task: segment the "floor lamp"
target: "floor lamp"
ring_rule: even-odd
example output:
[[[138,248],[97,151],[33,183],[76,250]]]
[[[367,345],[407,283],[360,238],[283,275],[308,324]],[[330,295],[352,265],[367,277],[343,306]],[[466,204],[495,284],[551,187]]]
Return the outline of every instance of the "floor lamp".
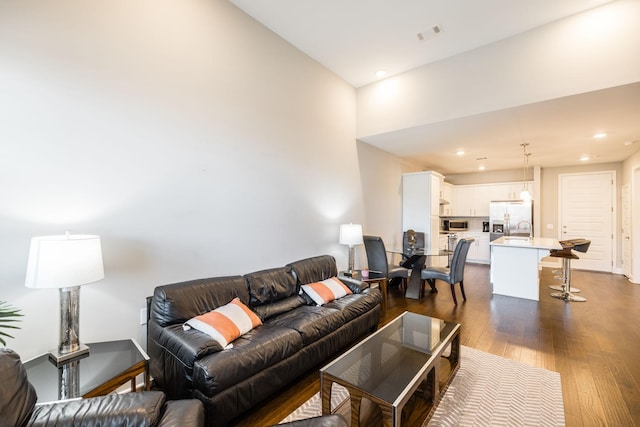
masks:
[[[79,306],[80,286],[101,280],[104,275],[100,237],[92,235],[71,235],[68,231],[65,235],[36,237],[32,238],[29,255],[25,285],[31,288],[59,288],[60,304],[60,318],[59,345],[57,349],[51,351],[49,357],[58,364],[83,356],[89,352],[89,348],[85,345],[81,344],[79,338]]]

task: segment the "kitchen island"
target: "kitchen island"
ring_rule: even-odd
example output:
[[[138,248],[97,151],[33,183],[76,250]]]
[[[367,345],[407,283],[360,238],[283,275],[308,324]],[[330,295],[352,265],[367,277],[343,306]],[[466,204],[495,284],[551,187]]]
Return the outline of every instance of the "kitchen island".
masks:
[[[490,280],[493,285],[493,294],[529,299],[539,301],[539,267],[541,259],[549,255],[550,249],[563,249],[558,240],[551,238],[505,236],[490,242],[491,257]]]

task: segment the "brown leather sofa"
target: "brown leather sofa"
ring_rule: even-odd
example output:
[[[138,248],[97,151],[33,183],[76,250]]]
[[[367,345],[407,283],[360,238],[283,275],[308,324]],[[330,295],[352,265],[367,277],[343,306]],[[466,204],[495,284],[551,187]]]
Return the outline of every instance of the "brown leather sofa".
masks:
[[[0,427],[53,426],[97,426],[106,427],[137,426],[174,426],[195,427],[204,426],[204,412],[202,403],[197,400],[166,401],[164,393],[156,391],[110,395],[84,399],[79,399],[40,404],[36,404],[37,396],[34,387],[29,383],[26,372],[17,353],[9,349],[1,348],[0,356]]]
[[[149,306],[148,341],[147,345],[150,358],[150,372],[157,386],[174,399],[195,397],[204,403],[206,423],[211,426],[224,425],[268,397],[377,328],[381,311],[380,305],[381,295],[379,289],[370,289],[367,283],[340,278],[354,293],[322,306],[317,306],[300,294],[300,286],[337,276],[335,258],[326,255],[298,261],[285,266],[238,276],[202,279],[156,287]],[[233,347],[224,350],[207,335],[195,330],[183,330],[184,322],[227,303],[237,297],[261,318],[263,324],[234,341]]]

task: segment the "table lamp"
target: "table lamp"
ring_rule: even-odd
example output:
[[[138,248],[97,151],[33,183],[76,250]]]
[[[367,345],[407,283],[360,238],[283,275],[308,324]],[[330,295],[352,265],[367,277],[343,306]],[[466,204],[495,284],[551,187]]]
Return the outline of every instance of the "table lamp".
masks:
[[[33,237],[31,241],[25,284],[28,288],[59,288],[60,304],[60,318],[59,345],[56,350],[52,350],[49,356],[58,364],[86,355],[90,349],[79,341],[79,306],[80,286],[101,280],[104,275],[100,237],[92,235],[71,235],[68,231],[65,235]]]
[[[349,252],[348,271],[349,275],[352,275],[354,270],[354,246],[356,245],[363,244],[362,226],[359,224],[353,224],[342,224],[340,227],[339,243],[344,244],[349,246]]]

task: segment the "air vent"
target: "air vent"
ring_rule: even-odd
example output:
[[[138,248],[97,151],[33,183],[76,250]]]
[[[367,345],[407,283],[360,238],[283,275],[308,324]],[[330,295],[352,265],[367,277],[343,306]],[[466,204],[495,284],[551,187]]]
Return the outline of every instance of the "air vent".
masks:
[[[441,25],[434,25],[428,30],[417,33],[416,35],[419,41],[424,41],[424,40],[432,38],[439,35],[443,32],[443,29]]]

